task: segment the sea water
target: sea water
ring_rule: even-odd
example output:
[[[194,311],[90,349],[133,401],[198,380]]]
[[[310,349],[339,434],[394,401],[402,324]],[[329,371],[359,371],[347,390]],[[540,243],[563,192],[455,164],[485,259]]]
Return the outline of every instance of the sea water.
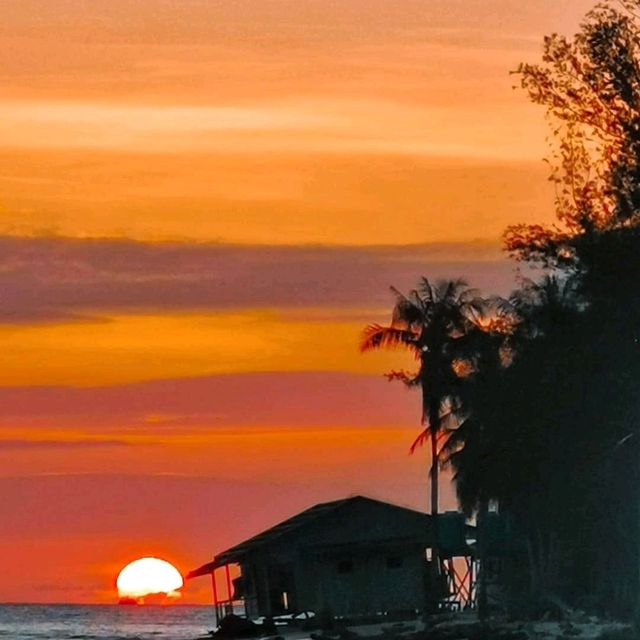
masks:
[[[207,632],[215,627],[215,616],[213,607],[176,605],[168,606],[68,605],[16,605],[0,605],[0,640],[192,640],[208,636]]]

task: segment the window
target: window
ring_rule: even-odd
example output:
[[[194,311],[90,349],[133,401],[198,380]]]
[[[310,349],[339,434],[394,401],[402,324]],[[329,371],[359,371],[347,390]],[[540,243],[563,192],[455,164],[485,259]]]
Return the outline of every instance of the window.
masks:
[[[390,556],[386,558],[386,566],[390,569],[394,569],[402,567],[403,563],[403,558],[399,556]]]
[[[338,573],[344,574],[353,572],[354,567],[352,559],[345,559],[338,562],[337,569]]]

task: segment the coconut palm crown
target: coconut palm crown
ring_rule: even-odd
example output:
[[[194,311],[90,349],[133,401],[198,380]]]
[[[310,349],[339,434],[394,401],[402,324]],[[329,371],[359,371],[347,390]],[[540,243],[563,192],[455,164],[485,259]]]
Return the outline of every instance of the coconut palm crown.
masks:
[[[432,463],[430,471],[431,489],[431,514],[438,515],[438,450],[443,428],[449,420],[455,420],[456,413],[460,408],[459,382],[472,367],[472,359],[468,353],[469,335],[478,328],[478,320],[482,313],[483,303],[476,290],[470,289],[465,281],[461,279],[432,282],[423,277],[417,288],[405,295],[392,287],[396,300],[390,325],[370,324],[364,331],[360,350],[366,351],[384,348],[397,348],[406,349],[413,353],[419,365],[417,372],[393,371],[386,375],[391,380],[400,380],[409,386],[420,386],[422,394],[422,423],[425,427],[413,446],[412,450],[428,438],[430,442]]]

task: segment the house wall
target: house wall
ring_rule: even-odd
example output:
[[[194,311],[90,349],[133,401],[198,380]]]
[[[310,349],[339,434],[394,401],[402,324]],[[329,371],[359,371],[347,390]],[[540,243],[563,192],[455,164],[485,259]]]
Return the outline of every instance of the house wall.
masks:
[[[290,611],[298,611],[296,582],[296,564],[291,557],[273,556],[259,556],[241,564],[241,570],[243,581],[243,597],[245,601],[247,614],[250,618],[265,615],[280,615],[287,612],[284,606],[283,592],[286,592]]]
[[[268,607],[268,601],[266,595],[268,592],[268,587],[266,567],[263,563],[255,562],[241,564],[241,573],[243,580],[243,596],[245,603],[245,610],[248,617],[253,618],[259,617],[264,610]]]
[[[426,564],[422,550],[403,551],[379,549],[373,554],[353,554],[347,553],[337,556],[320,556],[300,564],[296,578],[298,604],[301,609],[319,612],[325,610],[334,615],[349,615],[413,609],[424,609],[426,604]]]

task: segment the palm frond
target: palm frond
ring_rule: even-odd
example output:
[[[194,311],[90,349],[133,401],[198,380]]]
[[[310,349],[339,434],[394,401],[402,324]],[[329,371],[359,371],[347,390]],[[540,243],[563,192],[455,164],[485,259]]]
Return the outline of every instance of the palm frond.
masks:
[[[428,427],[421,431],[420,433],[413,442],[410,447],[410,454],[414,454],[416,450],[424,445],[429,435],[429,429]]]
[[[410,327],[415,326],[419,326],[423,321],[423,311],[421,301],[414,290],[407,296],[394,287],[391,287],[391,291],[395,294],[396,300],[392,314],[392,326],[402,325]]]
[[[440,301],[455,304],[460,302],[462,297],[468,289],[468,284],[463,278],[456,278],[458,279],[447,280],[439,282],[437,288]]]
[[[363,332],[360,348],[361,352],[385,348],[407,348],[412,351],[420,353],[417,346],[417,337],[416,333],[410,330],[393,327],[387,327],[377,324],[372,324],[367,326]]]
[[[399,381],[403,382],[406,386],[411,387],[420,386],[420,378],[419,373],[415,372],[410,373],[404,370],[393,370],[383,375],[390,381]]]
[[[457,454],[464,445],[471,433],[478,429],[478,422],[472,418],[467,418],[460,423],[455,429],[448,430],[447,435],[447,439],[442,449],[442,453],[444,454],[443,465],[451,466]]]
[[[424,301],[426,305],[432,304],[436,301],[436,297],[434,288],[431,283],[426,277],[421,277],[418,287],[418,292],[420,296]]]
[[[426,427],[416,438],[410,447],[410,454],[414,454],[416,450],[424,445],[426,441],[430,436],[431,432],[430,427]],[[442,431],[437,434],[436,439],[436,446],[440,443],[446,438],[446,434]],[[437,454],[438,460],[442,451],[441,447]]]
[[[494,309],[496,313],[510,316],[511,315],[517,315],[517,311],[511,299],[496,295],[492,295],[485,299],[485,303],[489,308]]]

